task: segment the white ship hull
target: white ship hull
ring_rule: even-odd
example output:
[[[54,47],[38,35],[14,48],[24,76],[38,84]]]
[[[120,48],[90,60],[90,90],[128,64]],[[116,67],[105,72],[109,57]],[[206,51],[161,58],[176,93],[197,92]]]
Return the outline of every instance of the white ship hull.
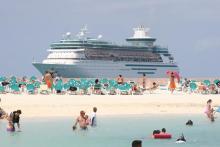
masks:
[[[170,70],[173,71],[179,71],[178,67],[176,64],[172,63],[168,63],[140,62],[134,62],[116,61],[92,60],[82,60],[80,61],[75,61],[71,64],[57,64],[33,63],[33,64],[43,75],[46,71],[50,70],[55,72],[60,76],[67,78],[113,78],[119,75],[120,74],[126,77],[136,78],[145,73],[147,77],[158,78],[166,77],[166,71]]]

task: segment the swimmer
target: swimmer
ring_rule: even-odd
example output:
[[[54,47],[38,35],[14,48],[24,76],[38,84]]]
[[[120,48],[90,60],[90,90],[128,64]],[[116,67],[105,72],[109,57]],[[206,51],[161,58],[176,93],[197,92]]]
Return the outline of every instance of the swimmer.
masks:
[[[176,140],[176,143],[185,143],[186,141],[186,140],[183,134]]]
[[[154,130],[153,133],[153,135],[158,134],[160,134],[160,130]]]
[[[186,123],[187,126],[193,126],[193,121],[192,120],[188,120]]]
[[[166,133],[166,129],[164,128],[163,127],[160,133],[161,134],[165,134]]]
[[[153,139],[155,134],[160,134],[161,131],[159,130],[154,130],[152,134],[152,137]]]
[[[85,116],[85,112],[83,110],[81,111],[80,112],[80,116],[78,116],[75,123],[72,128],[74,130],[78,127],[76,127],[78,123],[80,127],[82,130],[87,130],[87,128]]]
[[[211,103],[212,105],[212,101],[210,98],[207,102],[207,107],[206,105],[205,113],[206,113],[208,118],[213,122],[215,121],[214,118],[214,108],[213,110]]]
[[[134,140],[132,143],[132,147],[142,147],[142,141],[140,140]]]

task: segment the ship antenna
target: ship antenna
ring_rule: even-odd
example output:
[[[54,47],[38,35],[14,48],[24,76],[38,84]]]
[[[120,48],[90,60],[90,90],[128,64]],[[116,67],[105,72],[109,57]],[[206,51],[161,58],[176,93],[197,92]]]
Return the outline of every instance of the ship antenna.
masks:
[[[87,25],[84,25],[83,27],[77,35],[78,38],[82,38],[85,39],[87,34],[88,34],[88,32]]]

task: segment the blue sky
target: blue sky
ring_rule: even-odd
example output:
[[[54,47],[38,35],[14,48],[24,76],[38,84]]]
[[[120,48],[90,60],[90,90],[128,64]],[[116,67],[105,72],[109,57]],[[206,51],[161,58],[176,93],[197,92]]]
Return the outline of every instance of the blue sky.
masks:
[[[26,75],[40,75],[38,71],[31,64],[33,58],[39,62],[47,56],[47,50],[51,42],[58,41],[65,32],[71,32],[75,35],[83,25],[87,24],[90,33],[95,36],[102,34],[104,39],[120,43],[124,43],[124,39],[133,35],[132,28],[141,24],[151,28],[150,35],[158,39],[156,44],[163,46],[167,46],[175,58],[179,65],[183,76],[192,77],[220,77],[220,69],[218,65],[220,52],[220,0],[140,0],[36,0],[9,0],[5,1],[1,0],[0,11],[0,67],[0,75],[15,75],[19,76]]]

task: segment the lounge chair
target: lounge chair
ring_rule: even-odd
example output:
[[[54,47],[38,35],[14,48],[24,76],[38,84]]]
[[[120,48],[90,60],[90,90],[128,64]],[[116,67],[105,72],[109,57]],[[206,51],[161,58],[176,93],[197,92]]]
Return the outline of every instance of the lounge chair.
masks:
[[[57,82],[54,86],[54,88],[57,94],[65,94],[63,91],[63,84],[61,80],[57,81]]]
[[[48,86],[45,84],[41,84],[39,89],[40,93],[40,94],[47,95],[50,93],[48,89]]]
[[[35,88],[33,84],[27,84],[27,86],[26,86],[28,94],[35,94]]]
[[[21,93],[20,90],[19,85],[16,83],[12,84],[11,83],[10,88],[12,93],[15,94],[20,94]]]
[[[132,93],[131,90],[132,90],[132,86],[130,84],[126,83],[122,84],[117,84],[117,89],[119,94],[123,95],[127,95]]]

